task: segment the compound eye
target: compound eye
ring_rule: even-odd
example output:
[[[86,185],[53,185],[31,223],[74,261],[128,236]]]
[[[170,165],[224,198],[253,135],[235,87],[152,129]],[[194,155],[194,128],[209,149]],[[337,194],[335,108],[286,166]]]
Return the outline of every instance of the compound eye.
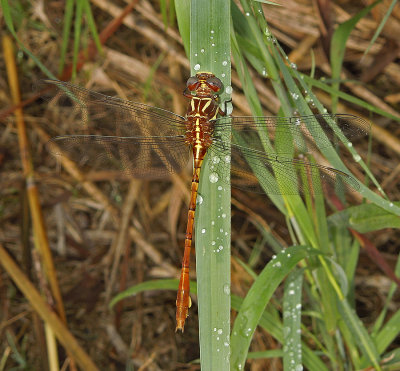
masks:
[[[214,92],[219,93],[223,90],[223,84],[220,79],[219,79],[216,77],[210,77],[206,82],[207,84]]]
[[[194,91],[198,86],[199,82],[198,78],[195,76],[191,76],[187,81],[186,85],[187,87],[190,91]]]

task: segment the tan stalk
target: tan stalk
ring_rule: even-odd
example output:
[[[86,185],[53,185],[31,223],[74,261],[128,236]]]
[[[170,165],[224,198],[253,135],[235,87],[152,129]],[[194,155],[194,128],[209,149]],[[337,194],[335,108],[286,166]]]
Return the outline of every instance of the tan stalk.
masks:
[[[48,325],[52,330],[59,341],[64,347],[68,353],[78,364],[82,370],[89,371],[94,371],[98,369],[91,359],[81,347],[73,335],[69,331],[65,325],[55,313],[43,299],[35,287],[20,269],[0,243],[0,262],[5,270],[10,276],[29,302],[33,308],[38,314]]]

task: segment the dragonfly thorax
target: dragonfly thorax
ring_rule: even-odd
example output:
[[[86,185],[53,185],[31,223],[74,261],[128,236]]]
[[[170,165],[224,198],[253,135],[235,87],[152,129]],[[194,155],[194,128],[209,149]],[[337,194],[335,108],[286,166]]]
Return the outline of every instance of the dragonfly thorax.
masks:
[[[212,143],[212,137],[214,130],[214,121],[218,115],[224,115],[224,113],[219,107],[219,95],[223,89],[223,85],[221,81],[211,73],[207,72],[201,72],[189,78],[183,95],[190,99],[186,115],[186,143],[194,146],[208,148]]]

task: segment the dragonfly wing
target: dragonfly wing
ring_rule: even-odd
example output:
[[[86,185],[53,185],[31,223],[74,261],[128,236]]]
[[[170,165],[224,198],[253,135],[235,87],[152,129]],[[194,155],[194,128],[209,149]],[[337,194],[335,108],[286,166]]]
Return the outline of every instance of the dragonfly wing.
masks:
[[[234,187],[259,193],[278,194],[295,194],[307,192],[316,193],[321,193],[332,187],[336,187],[348,191],[354,191],[359,189],[358,182],[351,176],[341,171],[328,167],[315,164],[304,158],[293,159],[288,157],[278,156],[274,154],[269,155],[263,152],[244,147],[237,144],[232,144],[230,148],[230,164],[226,161],[211,161],[214,171],[218,173],[223,170],[226,171],[229,165],[231,168],[231,183]],[[227,143],[222,141],[216,140],[210,149],[212,156],[220,157],[226,157],[229,152],[227,150]],[[221,178],[224,182],[228,179]],[[321,182],[322,186],[318,183]]]
[[[185,118],[175,114],[166,110],[140,103],[123,100],[113,97],[101,94],[69,83],[56,80],[47,80],[39,84],[45,87],[56,87],[58,92],[50,91],[50,96],[44,95],[43,98],[50,100],[50,106],[56,106],[58,110],[65,113],[69,116],[67,129],[63,125],[59,125],[63,135],[66,129],[72,134],[113,136],[124,137],[170,136],[183,135],[185,132]]]
[[[183,117],[162,109],[105,95],[65,82],[54,80],[46,80],[41,85],[58,88],[56,94],[51,91],[50,106],[58,111],[57,119],[63,118],[57,128],[57,134],[63,134],[52,139],[49,144],[51,152],[57,155],[66,155],[84,167],[96,170],[119,170],[140,178],[160,178],[171,172],[180,171],[187,163],[189,156],[189,148],[184,144],[185,121]]]
[[[221,118],[217,120],[215,124],[217,137],[222,130],[228,127],[242,136],[250,138],[247,144],[250,148],[261,150],[256,146],[260,143],[260,139],[253,141],[251,139],[255,135],[265,141],[273,145],[277,137],[285,135],[285,140],[291,140],[294,146],[294,149],[300,152],[313,152],[317,147],[321,149],[331,146],[332,142],[337,143],[339,138],[338,135],[343,134],[350,142],[369,134],[372,127],[368,121],[356,116],[348,114],[318,114],[318,115],[283,117],[276,116],[254,117],[239,117]]]
[[[57,156],[66,156],[76,162],[82,169],[109,170],[115,170],[124,172],[136,178],[151,179],[161,178],[171,173],[181,171],[186,164],[189,158],[189,148],[184,142],[184,137],[119,137],[88,135],[70,135],[54,137],[48,144],[52,153]]]

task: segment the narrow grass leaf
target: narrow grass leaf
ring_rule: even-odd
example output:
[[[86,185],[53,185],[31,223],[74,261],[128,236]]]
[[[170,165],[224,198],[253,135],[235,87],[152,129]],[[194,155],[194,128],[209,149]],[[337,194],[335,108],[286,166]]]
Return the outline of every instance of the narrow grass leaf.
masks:
[[[283,343],[283,325],[281,321],[280,315],[276,312],[272,313],[272,309],[269,305],[263,312],[259,321],[259,326],[281,343]],[[302,352],[304,365],[308,370],[328,371],[328,369],[315,352],[312,351],[307,345],[303,343],[302,346]],[[239,311],[244,299],[241,298],[235,295],[232,295],[232,309]],[[246,358],[250,358],[250,355]]]
[[[159,279],[157,280],[152,280],[148,281],[132,286],[125,290],[119,293],[110,301],[109,306],[111,308],[120,301],[124,299],[138,294],[142,292],[154,290],[172,290],[176,291],[178,288],[179,280],[175,279]],[[196,294],[197,290],[196,283],[191,281],[190,286],[191,293]]]
[[[299,261],[309,256],[318,254],[318,251],[305,246],[292,246],[278,254],[275,258],[268,263],[251,287],[244,300],[234,323],[231,338],[231,364],[234,369],[244,369],[244,366],[252,337],[266,306],[275,290],[285,277]]]
[[[340,226],[349,227],[356,230],[361,233],[365,233],[380,230],[386,228],[400,228],[400,220],[398,216],[374,204],[361,204],[361,205],[350,207],[345,210],[336,213],[330,216],[329,220],[333,225]],[[394,202],[393,204],[400,208],[400,202]]]
[[[65,61],[69,42],[69,38],[71,30],[71,26],[73,17],[74,0],[67,0],[64,9],[64,19],[63,26],[62,41],[61,46],[60,57],[59,74],[61,74],[64,68],[66,60]]]
[[[190,56],[190,13],[191,1],[183,0],[175,0],[175,9],[178,26],[184,47],[186,56]]]
[[[84,0],[83,9],[86,16],[88,25],[92,35],[94,42],[99,53],[102,53],[103,51],[100,39],[94,19],[90,5],[90,3],[88,0]]]
[[[301,78],[305,83],[316,87],[324,91],[333,95],[337,95],[340,98],[359,107],[363,108],[369,111],[396,121],[400,122],[400,116],[396,116],[382,109],[360,99],[354,96],[336,89],[335,89],[323,81],[318,79],[314,79],[304,74],[300,74]]]
[[[397,310],[383,327],[381,331],[374,337],[374,341],[376,345],[378,351],[381,355],[387,348],[395,339],[400,333],[400,310]]]
[[[82,1],[78,1],[76,4],[76,10],[74,26],[74,32],[73,53],[72,73],[71,77],[73,81],[76,77],[77,62],[78,60],[79,51],[81,35],[82,20],[83,12],[83,6],[84,6]]]
[[[377,333],[381,330],[388,311],[392,301],[393,296],[397,290],[398,286],[395,282],[391,282],[390,288],[386,297],[385,304],[378,318],[375,322],[372,332],[372,337],[375,338]],[[398,255],[397,261],[394,274],[395,273],[396,277],[400,277],[400,255]]]
[[[303,276],[304,272],[302,268],[291,272],[285,281],[285,288],[283,302],[283,333],[284,337],[283,356],[283,360],[284,370],[302,370],[302,364],[301,333],[301,302],[302,294]]]
[[[348,38],[358,22],[362,18],[366,16],[371,9],[381,2],[381,0],[379,0],[365,8],[354,16],[345,22],[344,22],[337,27],[332,37],[330,52],[330,60],[332,72],[332,78],[334,82],[332,85],[334,89],[339,90],[340,81],[340,75],[342,68],[343,61],[346,48],[346,43]],[[337,111],[336,110],[336,106],[338,98],[336,95],[332,95],[332,100],[333,112]]]
[[[370,363],[369,365],[375,367],[376,370],[381,370],[379,363],[380,357],[375,345],[373,341],[369,335],[361,321],[357,316],[346,300],[338,300],[338,308],[342,318],[346,325],[350,330],[355,341],[366,358]]]
[[[363,57],[367,55],[370,49],[375,42],[378,37],[383,29],[387,21],[392,13],[394,8],[398,2],[397,0],[392,0],[392,2],[388,8],[388,9],[381,21],[370,42],[368,46],[363,54]],[[371,5],[374,5],[383,1],[381,0],[380,0],[375,3]]]

